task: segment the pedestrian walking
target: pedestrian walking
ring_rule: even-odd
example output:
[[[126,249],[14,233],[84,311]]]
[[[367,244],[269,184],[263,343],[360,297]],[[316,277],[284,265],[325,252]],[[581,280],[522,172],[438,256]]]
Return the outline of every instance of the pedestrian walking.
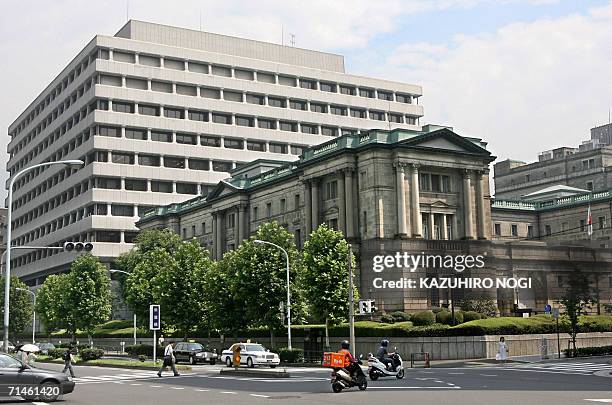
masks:
[[[158,377],[162,377],[162,372],[165,368],[169,366],[172,370],[175,377],[180,375],[176,369],[175,364],[176,359],[175,358],[173,348],[174,342],[170,341],[164,350],[164,358],[163,363],[160,369],[157,373]]]
[[[63,357],[64,362],[65,366],[62,372],[65,373],[67,372],[65,371],[69,371],[72,378],[76,377],[71,363],[76,362],[74,356],[75,349],[73,345],[70,345]]]
[[[500,364],[505,364],[508,356],[509,350],[504,337],[500,337],[499,343],[498,344],[498,348],[496,356],[496,360],[500,362],[502,363]]]

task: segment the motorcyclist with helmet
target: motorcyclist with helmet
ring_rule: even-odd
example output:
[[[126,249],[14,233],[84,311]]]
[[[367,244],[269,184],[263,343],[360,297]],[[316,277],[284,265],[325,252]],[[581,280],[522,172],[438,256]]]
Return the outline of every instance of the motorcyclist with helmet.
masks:
[[[350,346],[349,341],[345,340],[341,342],[341,348],[337,353],[344,353],[344,367],[353,377],[357,367],[359,367],[357,359],[351,354],[350,350]]]
[[[391,365],[391,369],[394,373],[396,371],[396,367],[395,362],[392,357],[396,353],[388,351],[389,342],[388,339],[381,340],[380,346],[377,352],[376,357],[383,363],[384,363],[386,368],[389,369],[389,365]]]

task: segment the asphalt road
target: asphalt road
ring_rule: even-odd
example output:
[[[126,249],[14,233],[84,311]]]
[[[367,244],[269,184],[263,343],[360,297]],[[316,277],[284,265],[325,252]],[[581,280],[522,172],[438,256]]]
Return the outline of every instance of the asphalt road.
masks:
[[[158,378],[153,371],[144,371],[76,366],[77,384],[74,393],[65,396],[64,404],[101,405],[138,405],[179,403],[184,404],[206,404],[218,401],[229,401],[233,404],[348,404],[353,405],[378,403],[386,405],[393,402],[443,405],[448,404],[491,405],[515,404],[528,405],[564,405],[612,403],[612,359],[601,358],[596,360],[582,361],[567,361],[522,365],[490,366],[476,366],[468,364],[462,366],[426,369],[408,369],[403,381],[392,378],[369,381],[368,389],[362,393],[355,388],[336,394],[332,393],[329,381],[329,369],[295,368],[289,369],[292,378],[284,379],[262,378],[219,375],[220,366],[199,366],[179,377],[172,377],[168,371],[163,378]],[[57,370],[59,366],[46,364],[42,367]]]

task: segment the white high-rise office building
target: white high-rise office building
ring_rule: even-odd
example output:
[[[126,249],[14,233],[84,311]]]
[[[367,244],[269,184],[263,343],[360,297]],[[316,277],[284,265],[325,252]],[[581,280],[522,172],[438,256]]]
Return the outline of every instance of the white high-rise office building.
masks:
[[[424,110],[417,102],[423,91],[420,86],[351,75],[344,72],[344,58],[339,55],[137,21],[130,21],[114,36],[96,35],[19,116],[7,130],[10,136],[8,170],[12,176],[22,169],[40,162],[80,158],[87,164],[79,169],[55,166],[34,172],[16,182],[13,199],[13,243],[17,245],[59,246],[66,240],[95,241],[95,254],[108,263],[129,249],[137,231],[134,223],[142,213],[151,207],[184,201],[208,190],[210,186],[229,176],[230,170],[255,159],[296,160],[305,146],[317,144],[344,133],[367,129],[418,128]],[[74,253],[51,251],[16,251],[12,255],[14,273],[31,285],[40,284],[46,275],[67,270]]]

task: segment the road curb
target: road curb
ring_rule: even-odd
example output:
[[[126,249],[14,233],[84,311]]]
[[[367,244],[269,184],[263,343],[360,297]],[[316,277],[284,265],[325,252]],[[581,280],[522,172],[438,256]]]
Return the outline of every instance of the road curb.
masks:
[[[289,378],[291,374],[285,370],[287,369],[277,370],[264,370],[256,369],[234,368],[223,368],[219,370],[221,375],[228,375],[245,376],[254,377],[277,378]]]

